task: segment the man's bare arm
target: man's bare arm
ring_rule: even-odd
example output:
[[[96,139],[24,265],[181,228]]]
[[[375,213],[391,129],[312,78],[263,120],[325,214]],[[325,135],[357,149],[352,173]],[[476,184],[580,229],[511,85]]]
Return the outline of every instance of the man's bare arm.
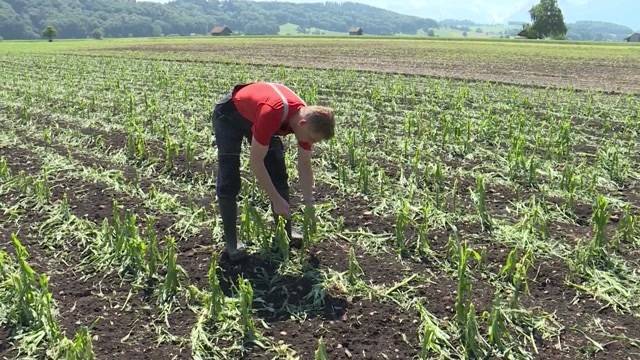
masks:
[[[289,214],[289,204],[278,192],[271,179],[264,163],[264,159],[269,149],[269,146],[261,145],[254,137],[251,144],[250,157],[250,167],[260,186],[265,190],[271,201],[275,212],[279,215],[288,216]]]
[[[314,201],[313,194],[314,181],[314,177],[312,168],[311,163],[312,151],[306,150],[299,146],[297,167],[298,169],[299,179],[304,201],[306,205],[312,205]]]

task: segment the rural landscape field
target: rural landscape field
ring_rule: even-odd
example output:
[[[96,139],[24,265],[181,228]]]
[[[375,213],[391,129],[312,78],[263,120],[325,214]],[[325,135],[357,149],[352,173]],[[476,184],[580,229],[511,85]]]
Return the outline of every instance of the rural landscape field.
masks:
[[[232,37],[57,41],[52,43],[0,41],[0,359],[452,359],[640,359],[640,45],[482,40],[436,40],[388,38]],[[256,185],[244,156],[239,228],[252,256],[236,265],[221,258],[222,232],[215,198],[216,150],[212,143],[211,112],[214,104],[235,85],[255,80],[285,83],[309,103],[336,108],[337,137],[314,148],[316,221],[305,211],[298,194],[293,201],[295,223],[304,236],[303,249],[291,249],[272,219],[268,200]],[[295,142],[287,139],[290,181],[296,189]]]

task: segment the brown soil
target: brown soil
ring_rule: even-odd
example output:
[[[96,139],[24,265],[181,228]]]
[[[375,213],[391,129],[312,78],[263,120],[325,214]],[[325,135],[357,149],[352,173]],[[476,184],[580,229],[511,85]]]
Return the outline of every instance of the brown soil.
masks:
[[[348,42],[342,41],[340,46],[327,43],[310,42],[305,44],[281,42],[276,44],[269,41],[244,43],[208,43],[145,45],[91,50],[95,52],[105,52],[140,51],[174,60],[180,53],[180,61],[217,61],[239,63],[282,65],[294,67],[332,69],[346,69],[432,76],[453,79],[488,81],[540,87],[570,87],[578,89],[638,93],[640,89],[640,70],[634,60],[589,59],[537,54],[526,55],[504,54],[509,59],[491,57],[462,46],[459,52],[448,49],[439,49],[437,43],[432,47],[409,41],[385,42],[385,51],[380,51],[377,40]],[[530,51],[524,46],[525,52]],[[282,54],[289,55],[283,58]]]
[[[312,359],[317,346],[317,342],[320,337],[324,338],[328,354],[330,359],[409,359],[417,355],[419,348],[417,336],[417,330],[419,323],[419,318],[415,315],[400,311],[397,306],[372,302],[365,300],[359,300],[347,306],[346,310],[339,319],[321,318],[314,318],[299,322],[293,320],[276,322],[272,322],[269,329],[265,331],[265,335],[292,345],[301,359]],[[271,355],[261,354],[252,354],[246,358],[255,359],[269,359]]]

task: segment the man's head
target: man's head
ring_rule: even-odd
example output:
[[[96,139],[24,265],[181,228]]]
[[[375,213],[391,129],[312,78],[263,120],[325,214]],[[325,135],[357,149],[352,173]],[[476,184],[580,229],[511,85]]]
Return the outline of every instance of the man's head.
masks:
[[[335,133],[335,121],[333,109],[321,106],[306,106],[301,111],[297,126],[293,127],[299,141],[311,143],[316,143],[325,140],[331,139]]]

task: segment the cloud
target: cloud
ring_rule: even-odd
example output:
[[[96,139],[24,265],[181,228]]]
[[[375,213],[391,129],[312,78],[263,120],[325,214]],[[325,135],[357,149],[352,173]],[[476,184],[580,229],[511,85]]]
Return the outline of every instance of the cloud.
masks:
[[[473,0],[470,1],[477,16],[481,18],[484,17],[491,23],[503,23],[519,12],[529,9],[536,0],[518,0],[514,1],[502,0],[497,0],[489,2],[481,0]]]
[[[470,19],[476,21],[494,23],[502,23],[506,21],[516,14],[529,9],[537,0],[432,0],[428,1],[420,0],[407,0],[399,3],[395,1],[383,0],[365,0],[364,2],[368,4],[396,11],[407,14],[434,18],[439,19],[451,18],[460,19]],[[586,1],[584,0],[573,0],[576,1]]]
[[[509,19],[514,15],[531,7],[538,0],[431,0],[427,1],[423,0],[406,0],[401,2],[389,0],[361,0],[360,2],[410,15],[433,18],[441,20],[446,18],[463,19],[468,19],[476,21],[494,23],[503,23]],[[302,0],[305,2],[312,2],[315,0]],[[588,0],[572,0],[575,1],[590,1]]]

